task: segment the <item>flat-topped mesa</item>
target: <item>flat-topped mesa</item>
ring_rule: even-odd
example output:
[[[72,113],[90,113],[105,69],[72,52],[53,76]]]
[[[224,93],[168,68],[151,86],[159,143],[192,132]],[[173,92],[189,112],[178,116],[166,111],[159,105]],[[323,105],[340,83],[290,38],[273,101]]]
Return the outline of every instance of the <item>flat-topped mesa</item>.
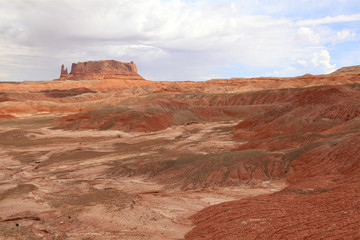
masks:
[[[92,61],[73,63],[72,64],[71,72],[69,74],[65,68],[64,70],[64,65],[62,65],[61,70],[60,80],[95,80],[112,79],[135,80],[144,80],[137,72],[137,68],[134,62],[129,63],[112,60],[103,60],[101,61]]]

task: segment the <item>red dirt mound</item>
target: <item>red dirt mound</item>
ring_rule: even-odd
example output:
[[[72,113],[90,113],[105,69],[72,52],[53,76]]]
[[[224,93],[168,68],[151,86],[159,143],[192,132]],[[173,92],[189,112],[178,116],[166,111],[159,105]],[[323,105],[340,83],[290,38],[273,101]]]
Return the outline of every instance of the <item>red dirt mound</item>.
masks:
[[[356,74],[360,74],[360,65],[356,66],[345,67],[341,68],[330,74],[331,75],[343,75]]]
[[[305,152],[292,163],[290,173],[286,176],[290,186],[279,192],[271,195],[262,196],[220,204],[204,209],[192,217],[197,226],[186,235],[186,239],[358,239],[360,235],[358,227],[360,222],[360,210],[359,206],[360,192],[360,175],[360,134],[354,134],[335,141],[331,141],[323,145]]]
[[[329,87],[328,86],[299,90],[300,92],[289,98],[292,101],[281,104],[267,112],[246,119],[237,125],[235,129],[253,133],[247,134],[245,139],[241,132],[234,137],[243,140],[248,140],[248,143],[240,146],[239,150],[250,149],[277,149],[282,146],[283,150],[293,143],[295,147],[303,142],[302,137],[306,136],[305,142],[312,141],[315,135],[309,139],[312,133],[321,133],[337,126],[360,116],[360,104],[357,99],[360,99],[360,92],[357,88],[346,86]],[[323,138],[320,134],[317,138]]]
[[[286,171],[286,166],[289,164],[283,154],[277,154],[259,150],[249,150],[238,152],[225,152],[213,154],[197,155],[184,155],[175,160],[167,160],[145,163],[140,164],[136,162],[123,165],[120,169],[115,168],[112,174],[125,176],[144,175],[156,180],[160,183],[175,187],[180,187],[183,189],[194,189],[218,186],[237,186],[242,184],[257,183],[262,181],[278,179],[282,178]]]
[[[291,166],[285,169],[285,178],[289,185],[283,190],[275,194],[226,203],[207,208],[192,217],[197,226],[186,235],[187,239],[308,239],[356,239],[360,237],[360,233],[357,228],[360,222],[360,210],[359,206],[360,192],[360,139],[358,118],[360,117],[360,92],[357,86],[324,86],[314,88],[293,90],[293,95],[269,111],[249,118],[238,124],[236,128],[239,132],[234,138],[249,141],[239,147],[240,152],[251,149],[283,152],[285,161]]]
[[[104,130],[113,129],[125,131],[146,132],[162,130],[170,126],[173,120],[171,114],[161,110],[148,110],[139,108],[137,109],[130,109],[126,108],[120,109],[108,109],[96,110],[85,113],[81,113],[67,116],[60,119],[58,126],[59,128],[68,129],[91,129]]]

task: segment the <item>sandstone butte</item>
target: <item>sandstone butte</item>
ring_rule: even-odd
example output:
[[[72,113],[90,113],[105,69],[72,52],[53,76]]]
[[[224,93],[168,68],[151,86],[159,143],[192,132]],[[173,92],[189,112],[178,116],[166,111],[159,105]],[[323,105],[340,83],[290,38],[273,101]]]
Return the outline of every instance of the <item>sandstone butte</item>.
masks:
[[[62,65],[59,80],[12,83],[0,83],[0,152],[5,160],[17,167],[2,168],[0,199],[0,238],[13,239],[26,235],[30,239],[54,239],[58,237],[73,239],[117,239],[121,236],[127,239],[360,239],[360,66],[342,68],[329,75],[307,75],[289,78],[247,78],[215,79],[203,82],[181,82],[149,81],[138,75],[136,64],[109,60],[74,63],[70,73]],[[174,201],[190,194],[208,194],[224,189],[251,188],[284,182],[284,187],[275,191],[247,197],[201,208],[181,220],[171,217],[174,228],[162,226],[167,216],[172,216],[166,201],[176,191],[181,192],[173,200],[180,209],[180,202]],[[122,188],[120,198],[118,182],[137,177],[171,190],[150,190],[144,194],[130,191],[141,183],[136,179],[129,189]],[[149,211],[135,216],[136,210],[153,198],[165,203],[162,215],[150,214],[151,207],[159,211],[160,204],[152,203]],[[117,210],[94,220],[104,206],[123,210],[132,217],[115,217]],[[17,199],[27,199],[31,211],[24,205],[10,205]],[[62,218],[72,208],[72,222]],[[88,139],[80,137],[89,130],[95,130]],[[107,137],[112,131],[117,131],[118,138]],[[70,188],[63,185],[71,179],[75,179]],[[47,187],[42,179],[48,179],[53,184]],[[31,206],[32,196],[37,196],[37,203]],[[21,228],[15,228],[14,221],[21,221]],[[183,224],[190,219],[195,226]],[[118,228],[132,226],[124,232]],[[79,137],[68,140],[71,134]],[[124,204],[116,204],[119,197]],[[193,197],[181,202],[192,202]]]
[[[86,79],[91,80],[116,79],[135,80],[144,80],[137,72],[137,68],[134,62],[126,63],[113,60],[105,60],[103,61],[92,61],[73,63],[71,68],[71,72],[69,74],[67,69],[68,68],[64,69],[64,65],[61,66],[61,71],[59,80],[82,80]]]

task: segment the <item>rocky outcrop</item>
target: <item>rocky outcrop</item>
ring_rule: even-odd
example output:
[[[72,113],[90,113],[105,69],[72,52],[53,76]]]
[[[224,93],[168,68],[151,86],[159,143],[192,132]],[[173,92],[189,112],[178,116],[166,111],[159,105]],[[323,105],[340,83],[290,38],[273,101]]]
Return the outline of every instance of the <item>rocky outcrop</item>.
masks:
[[[67,68],[65,70],[64,65],[64,63],[61,67],[61,70],[60,79],[67,79],[68,75],[69,76]]]
[[[134,62],[129,63],[112,60],[104,60],[102,61],[92,61],[73,63],[70,74],[67,70],[68,69],[64,69],[64,64],[61,68],[60,80],[95,80],[112,79],[135,80],[144,80],[137,72],[137,68]]]
[[[360,74],[360,65],[358,65],[356,66],[344,67],[337,70],[331,73],[330,75],[339,75],[356,74]]]

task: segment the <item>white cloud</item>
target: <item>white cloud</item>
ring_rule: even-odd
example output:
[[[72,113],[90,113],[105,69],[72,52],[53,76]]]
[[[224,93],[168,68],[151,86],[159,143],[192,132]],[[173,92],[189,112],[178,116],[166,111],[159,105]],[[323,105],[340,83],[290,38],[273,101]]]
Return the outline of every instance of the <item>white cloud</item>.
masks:
[[[306,60],[302,59],[298,60],[297,59],[297,63],[303,66],[307,66],[308,62]]]
[[[328,51],[326,50],[322,50],[319,52],[317,52],[313,54],[313,57],[311,61],[314,67],[321,67],[324,71],[325,73],[329,73],[335,70],[336,65],[334,64],[330,64],[330,55]]]
[[[302,75],[307,73],[316,74],[325,74],[333,72],[336,68],[336,64],[331,64],[331,58],[330,54],[326,49],[318,48],[306,48],[307,52],[303,56],[293,60],[292,62],[287,65],[282,66],[280,69],[271,73],[267,73],[266,76],[297,76]]]
[[[311,19],[303,20],[296,22],[296,24],[301,26],[308,25],[316,25],[327,24],[336,23],[349,22],[353,22],[360,21],[360,14],[354,14],[352,15],[340,15],[333,17],[328,16],[323,18],[315,19]]]
[[[310,28],[305,27],[301,27],[297,32],[297,40],[298,40],[305,43],[314,44],[319,44],[320,42],[320,37],[319,35],[314,33]]]
[[[336,35],[335,42],[338,43],[343,42],[348,40],[352,40],[354,39],[356,34],[354,33],[356,32],[351,32],[351,31],[347,29],[343,29],[343,30],[336,33]]]
[[[264,1],[258,1],[258,5],[251,1],[217,1],[151,0],[89,0],[85,1],[77,0],[35,0],[29,1],[13,0],[4,4],[0,2],[0,9],[7,9],[9,13],[0,17],[0,47],[0,60],[1,66],[13,73],[16,66],[28,67],[32,78],[57,78],[60,64],[87,60],[114,59],[122,61],[135,61],[141,74],[148,78],[156,80],[189,80],[202,79],[228,66],[239,65],[250,67],[293,69],[298,64],[303,71],[311,71],[323,73],[333,66],[322,51],[327,51],[326,44],[351,40],[355,36],[353,30],[336,30],[320,25],[326,23],[353,21],[360,19],[360,14],[346,15],[298,21],[288,17],[279,17],[275,15],[255,13],[247,10],[263,5]],[[283,11],[284,6],[277,4],[271,11]],[[8,77],[20,78],[18,70],[16,76],[10,73]],[[279,70],[279,76],[285,71]],[[295,74],[292,69],[288,74]]]

